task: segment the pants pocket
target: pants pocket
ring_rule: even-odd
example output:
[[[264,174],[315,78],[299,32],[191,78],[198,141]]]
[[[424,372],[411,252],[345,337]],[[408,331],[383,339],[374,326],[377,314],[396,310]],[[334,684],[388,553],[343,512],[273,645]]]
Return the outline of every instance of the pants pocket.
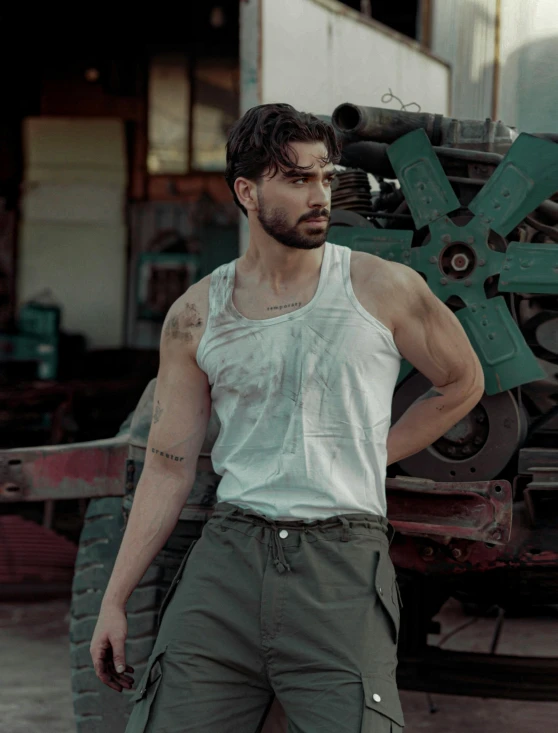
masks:
[[[146,670],[138,685],[136,692],[131,698],[132,704],[132,711],[126,729],[126,733],[144,733],[147,727],[155,698],[162,679],[162,670],[161,661],[167,648],[162,651],[154,652],[148,663]]]
[[[376,567],[375,588],[378,597],[382,606],[388,615],[392,631],[392,639],[397,646],[399,636],[400,620],[400,607],[398,590],[395,569],[387,551],[378,551],[378,562]]]
[[[168,606],[181,579],[188,560],[194,547],[199,540],[194,540],[186,552],[164,598],[158,614],[157,625],[159,628],[165,611]]]
[[[405,723],[396,682],[394,679],[378,675],[362,676],[364,701],[361,733],[402,733]]]

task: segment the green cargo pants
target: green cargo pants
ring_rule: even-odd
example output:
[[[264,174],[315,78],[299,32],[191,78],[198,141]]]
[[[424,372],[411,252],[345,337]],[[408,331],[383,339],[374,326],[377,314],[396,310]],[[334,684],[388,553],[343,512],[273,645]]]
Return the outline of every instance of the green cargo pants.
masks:
[[[258,733],[275,694],[282,704],[289,722],[289,733],[401,733],[404,723],[395,677],[400,604],[394,567],[389,557],[388,522],[385,518],[361,514],[338,516],[321,521],[273,521],[226,503],[221,502],[184,559],[163,604],[158,636],[145,673],[137,687],[126,733]]]

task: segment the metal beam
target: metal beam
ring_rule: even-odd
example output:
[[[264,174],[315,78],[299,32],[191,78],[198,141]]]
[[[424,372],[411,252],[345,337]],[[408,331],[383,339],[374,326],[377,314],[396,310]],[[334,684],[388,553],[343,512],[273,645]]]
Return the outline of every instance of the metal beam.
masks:
[[[504,699],[542,701],[556,701],[558,697],[558,658],[542,657],[524,657],[463,652],[427,647],[422,655],[402,656],[399,661],[397,679],[399,687],[403,689],[433,693]]]
[[[19,502],[42,501],[53,499],[90,498],[105,496],[123,496],[125,492],[126,462],[128,455],[129,433],[124,433],[111,439],[56,446],[46,446],[0,451],[0,502]]]

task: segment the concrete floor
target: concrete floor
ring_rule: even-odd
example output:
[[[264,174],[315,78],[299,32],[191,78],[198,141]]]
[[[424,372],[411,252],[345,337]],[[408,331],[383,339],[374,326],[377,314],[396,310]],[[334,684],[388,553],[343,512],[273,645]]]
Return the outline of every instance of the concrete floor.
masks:
[[[0,733],[75,733],[69,677],[68,627],[69,621],[69,604],[63,600],[30,604],[0,603],[0,659],[2,666],[0,677]],[[502,700],[488,700],[436,694],[432,698],[439,711],[430,713],[426,694],[402,691],[401,696],[407,722],[405,733],[424,731],[431,733],[529,733],[558,730],[558,703],[538,703]],[[558,656],[558,617],[510,619],[505,622],[499,647],[501,653],[523,655]],[[446,647],[474,651],[488,651],[494,626],[494,619],[479,619],[476,623],[451,639]],[[457,603],[450,601],[439,616],[444,635],[467,620]]]

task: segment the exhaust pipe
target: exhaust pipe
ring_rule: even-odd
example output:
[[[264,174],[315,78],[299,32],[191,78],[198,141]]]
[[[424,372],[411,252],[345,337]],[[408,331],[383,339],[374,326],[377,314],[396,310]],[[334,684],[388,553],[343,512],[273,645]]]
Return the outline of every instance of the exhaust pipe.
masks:
[[[517,137],[517,130],[499,121],[485,120],[454,119],[438,114],[424,113],[373,107],[366,107],[344,102],[335,109],[332,116],[332,123],[344,144],[361,140],[390,144],[406,134],[419,129],[424,130],[433,146],[440,147],[457,148],[496,153],[504,155]]]
[[[392,143],[402,136],[417,129],[424,129],[433,145],[440,145],[443,115],[410,112],[383,108],[357,106],[350,103],[340,104],[334,111],[332,118],[333,125],[341,132],[354,138],[364,140],[369,139],[379,142]]]

